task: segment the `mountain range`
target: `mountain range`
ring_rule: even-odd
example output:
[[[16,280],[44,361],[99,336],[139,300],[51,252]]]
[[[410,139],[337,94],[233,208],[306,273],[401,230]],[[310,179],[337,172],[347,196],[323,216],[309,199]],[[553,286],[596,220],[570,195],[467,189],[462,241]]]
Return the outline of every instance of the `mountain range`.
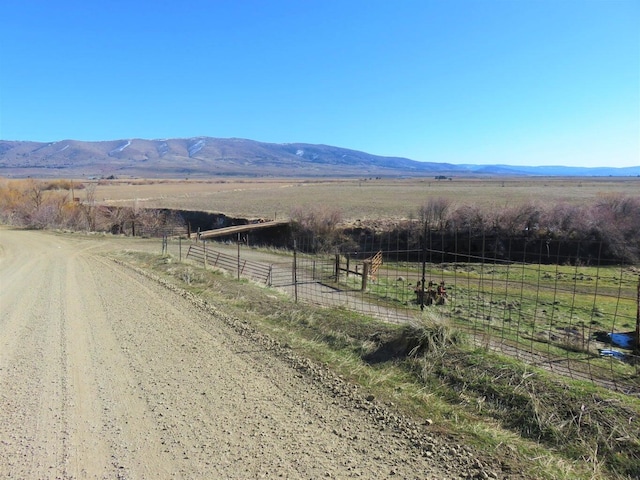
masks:
[[[399,157],[386,157],[333,146],[298,143],[275,144],[235,138],[196,137],[185,139],[164,139],[156,140],[134,139],[93,142],[70,140],[47,143],[27,141],[12,141],[0,140],[0,177],[45,177],[56,178],[75,177],[126,177],[171,178],[217,176],[326,177],[417,176],[424,177],[537,175],[542,176],[640,176],[640,166],[620,168],[606,167],[596,168],[553,166],[465,165],[417,161]]]

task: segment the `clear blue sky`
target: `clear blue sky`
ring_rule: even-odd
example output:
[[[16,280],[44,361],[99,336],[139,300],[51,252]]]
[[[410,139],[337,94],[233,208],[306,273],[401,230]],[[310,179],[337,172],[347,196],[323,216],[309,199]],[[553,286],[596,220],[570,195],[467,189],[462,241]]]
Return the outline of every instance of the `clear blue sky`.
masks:
[[[325,144],[423,161],[484,164],[610,166],[640,166],[640,0],[215,0],[145,1],[3,0],[0,12],[0,139],[10,140],[56,141],[65,139],[94,140],[211,136],[244,138],[275,143],[298,142]]]

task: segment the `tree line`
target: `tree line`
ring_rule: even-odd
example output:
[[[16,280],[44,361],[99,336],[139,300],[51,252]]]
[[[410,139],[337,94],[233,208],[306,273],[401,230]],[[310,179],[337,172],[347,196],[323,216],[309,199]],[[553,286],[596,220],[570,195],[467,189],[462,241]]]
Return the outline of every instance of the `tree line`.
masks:
[[[372,245],[372,238],[388,238],[388,248],[421,249],[427,237],[430,244],[439,243],[437,248],[449,251],[467,249],[477,238],[482,245],[473,246],[474,254],[503,257],[508,260],[523,258],[508,258],[508,252],[495,254],[510,244],[524,246],[528,243],[546,243],[555,246],[557,251],[574,248],[579,244],[584,251],[591,249],[591,253],[615,262],[634,264],[640,263],[640,196],[616,195],[603,196],[587,203],[575,204],[566,202],[550,204],[539,202],[517,203],[507,207],[493,208],[465,204],[457,205],[446,197],[428,197],[416,211],[398,213],[405,219],[385,224],[383,228],[376,228],[364,223],[354,226],[341,226],[342,218],[340,211],[326,207],[296,208],[291,212],[295,235],[305,240],[312,250],[329,252],[338,250],[345,252],[368,250],[367,244]],[[379,244],[376,248],[386,249],[385,245]]]
[[[112,207],[98,204],[95,196],[97,183],[84,184],[65,180],[46,181],[33,179],[17,180],[0,179],[0,223],[36,229],[65,229],[77,231],[108,231],[115,234],[152,235],[168,230],[173,231],[183,229],[184,222],[175,215],[159,210],[140,208],[136,205],[121,207]],[[83,200],[75,196],[77,191],[83,191]]]

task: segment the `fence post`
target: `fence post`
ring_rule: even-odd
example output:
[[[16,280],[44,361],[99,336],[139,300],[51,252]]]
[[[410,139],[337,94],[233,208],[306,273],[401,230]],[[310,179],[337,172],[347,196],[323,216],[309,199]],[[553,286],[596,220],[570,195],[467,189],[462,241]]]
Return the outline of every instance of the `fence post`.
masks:
[[[206,242],[203,238],[203,242],[204,262],[204,269],[208,268],[207,267],[207,255]]]
[[[240,245],[241,237],[239,232],[237,235],[237,279],[240,280]]]
[[[635,352],[640,355],[640,276],[638,277],[637,300],[637,316],[636,320],[635,341]]]
[[[181,237],[178,238],[179,242],[179,263],[181,263],[182,259],[182,250],[181,241]]]
[[[422,234],[421,241],[422,245],[421,252],[422,274],[420,292],[419,298],[420,304],[420,309],[424,310],[425,287],[426,279],[426,264],[427,242],[426,244],[427,225],[425,221],[423,236]]]
[[[293,269],[292,273],[294,286],[294,300],[296,304],[298,301],[297,274],[297,253],[296,242],[294,239],[293,246]]]
[[[336,283],[339,282],[340,268],[340,254],[338,253],[336,254],[335,255],[335,260],[334,271],[335,279]]]
[[[370,265],[370,261],[366,260],[365,260],[363,264],[362,283],[361,291],[365,291],[367,287],[367,282],[369,273]]]

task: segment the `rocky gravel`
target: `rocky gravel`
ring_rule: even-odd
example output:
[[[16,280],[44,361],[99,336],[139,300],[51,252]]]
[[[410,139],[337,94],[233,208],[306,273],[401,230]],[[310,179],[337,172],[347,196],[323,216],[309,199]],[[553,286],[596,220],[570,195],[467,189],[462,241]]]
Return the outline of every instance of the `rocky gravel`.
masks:
[[[0,478],[80,479],[197,478],[370,478],[431,479],[518,478],[513,472],[503,472],[493,460],[478,458],[470,448],[435,433],[430,422],[411,419],[286,346],[257,331],[249,323],[145,271],[107,259],[98,252],[109,250],[109,240],[88,240],[29,231],[0,230],[0,400]]]

